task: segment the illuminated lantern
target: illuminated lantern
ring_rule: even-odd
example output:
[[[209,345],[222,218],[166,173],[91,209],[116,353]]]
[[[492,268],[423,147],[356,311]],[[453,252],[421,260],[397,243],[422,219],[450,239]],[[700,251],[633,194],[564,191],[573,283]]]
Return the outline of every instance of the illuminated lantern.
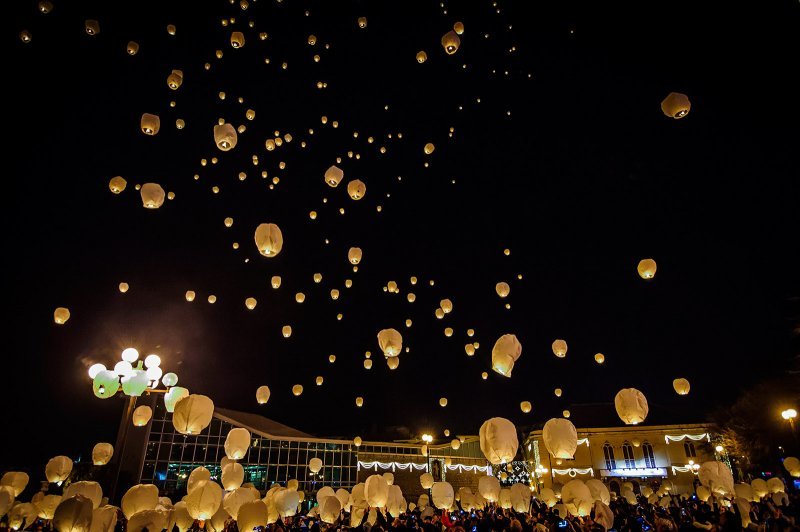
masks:
[[[504,298],[508,296],[510,292],[510,286],[505,282],[497,282],[495,289],[499,297]]]
[[[382,329],[378,334],[378,343],[380,348],[386,357],[394,357],[399,355],[402,351],[402,336],[396,329]]]
[[[504,418],[496,417],[484,422],[480,428],[479,434],[480,440],[480,447],[487,460],[494,465],[512,462],[518,450],[519,443],[515,426],[508,420]]]
[[[732,495],[735,493],[733,477],[730,469],[726,464],[716,461],[709,461],[702,464],[698,472],[698,477],[702,485],[708,488],[712,493],[720,495]]]
[[[102,489],[99,483],[92,481],[81,481],[77,482],[73,482],[63,490],[63,499],[68,499],[77,495],[84,497],[90,500],[94,509],[98,508],[102,502],[103,494]]]
[[[108,370],[100,370],[93,379],[93,391],[95,396],[102,399],[113,397],[117,392],[119,388],[119,376],[114,371]]]
[[[384,481],[385,480],[390,487],[394,484],[394,477],[393,473],[389,472],[387,472],[383,474]]]
[[[555,355],[560,358],[564,358],[567,352],[568,348],[566,341],[560,339],[556,339],[552,344],[552,350]]]
[[[193,469],[190,474],[187,481],[187,493],[192,491],[195,487],[199,486],[201,482],[211,480],[211,474],[209,470],[202,466],[200,466]],[[221,468],[232,462],[227,457],[223,457],[221,464]]]
[[[440,301],[440,307],[443,311],[446,314],[450,314],[448,313],[452,312],[453,306],[452,302],[448,299],[444,299]]]
[[[327,496],[319,504],[319,517],[324,523],[333,524],[338,519],[341,512],[341,503],[337,497],[333,496]]]
[[[112,444],[102,442],[95,445],[92,451],[92,460],[94,465],[106,465],[109,461],[113,455],[114,450]]]
[[[357,437],[354,438],[353,443],[356,447],[360,447],[360,446],[362,443],[362,438],[357,436]]]
[[[232,47],[236,49],[243,47],[245,43],[245,39],[242,32],[235,31],[231,33],[230,42]]]
[[[754,500],[754,495],[753,490],[750,484],[744,483],[735,483],[734,488],[735,494],[737,499],[742,499],[751,502]]]
[[[245,304],[247,309],[252,310],[256,307],[257,303],[256,299],[252,297],[250,297],[245,300]]]
[[[598,364],[602,364],[604,363],[605,359],[604,355],[601,353],[597,353],[596,355],[595,353],[594,359]]]
[[[29,474],[22,472],[15,472],[6,472],[0,479],[0,486],[11,488],[14,497],[18,497],[23,492],[29,481]]]
[[[147,425],[150,420],[152,416],[152,410],[149,406],[145,405],[141,405],[134,410],[132,417],[133,425],[138,427],[142,427]]]
[[[133,41],[129,41],[126,48],[128,55],[133,56],[137,54],[139,50],[139,45],[137,42]]]
[[[232,149],[236,146],[238,138],[236,130],[232,124],[228,123],[215,125],[213,132],[216,146],[222,151],[228,151]]]
[[[314,457],[309,462],[308,466],[310,471],[315,474],[319,472],[322,468],[323,467],[323,463],[321,459]]]
[[[554,391],[554,393],[556,397],[560,397],[562,396],[562,392],[561,388],[556,388]]]
[[[292,387],[292,391],[293,395],[298,396],[300,396],[303,392],[303,386],[299,384],[297,384]]]
[[[458,49],[460,45],[460,39],[456,33],[456,32],[451,30],[444,35],[441,40],[441,44],[448,55],[454,54]]]
[[[527,401],[522,401],[520,404],[521,411],[526,414],[531,412],[532,408],[531,402]]]
[[[324,380],[322,376],[317,376],[315,380],[315,382],[317,386],[321,386],[323,384]]]
[[[356,397],[355,402],[356,406],[358,407],[362,407],[364,402],[363,398],[359,396],[360,397]]]
[[[91,522],[93,514],[92,501],[82,496],[78,495],[73,497],[63,499],[58,506],[55,511],[53,519],[53,527],[59,532],[90,532]]]
[[[167,25],[167,31],[170,36],[174,36],[176,33],[176,26],[172,24],[168,24],[170,25]]]
[[[387,361],[387,366],[388,366],[390,370],[394,370],[398,368],[399,366],[400,361],[399,357],[389,357],[385,360]]]
[[[435,145],[432,143],[426,143],[423,150],[426,155],[428,155],[432,154],[435,150]]]
[[[121,282],[120,284],[119,282],[118,288],[121,293],[126,293],[129,289],[129,284],[125,282]]]
[[[194,301],[194,300],[196,296],[195,292],[191,290],[187,290],[189,291],[186,291],[185,296],[186,301],[190,302]]]
[[[784,468],[788,471],[791,476],[796,478],[800,477],[800,460],[795,457],[786,457],[783,461]]]
[[[300,501],[300,494],[295,490],[286,489],[275,493],[274,500],[275,506],[280,518],[284,519],[295,515]]]
[[[568,459],[573,459],[574,454],[577,449],[577,432],[573,424],[568,419],[552,418],[545,423],[542,436],[547,449],[555,458]]]
[[[589,489],[582,480],[575,479],[564,485],[561,492],[562,494],[561,501],[565,504],[572,504],[578,507],[585,502],[591,502],[594,500]]]
[[[129,373],[121,378],[122,389],[124,394],[131,396],[141,396],[147,388],[150,380],[146,371],[140,370],[133,370]]]
[[[62,307],[57,307],[54,312],[54,320],[56,324],[62,325],[66,323],[70,317],[70,313],[69,309]]]
[[[496,342],[492,350],[492,369],[503,376],[510,377],[515,363],[521,355],[522,346],[515,335],[511,334],[503,334]]]
[[[422,64],[423,63],[427,60],[427,55],[425,51],[419,51],[416,55],[416,59],[418,63]]]
[[[236,462],[232,462],[225,465],[222,469],[221,478],[221,482],[225,490],[228,491],[235,490],[241,487],[242,483],[243,483],[245,471],[242,465]]]
[[[499,500],[500,490],[500,482],[495,476],[483,476],[479,478],[478,485],[478,491],[483,498],[490,502],[495,502]]]
[[[155,485],[149,484],[139,484],[130,488],[122,498],[121,507],[123,513],[128,520],[137,513],[148,510],[154,510],[158,504],[158,489]]]
[[[52,11],[53,7],[53,3],[47,0],[40,0],[42,1],[38,2],[38,7],[39,11],[43,14],[48,14]]]
[[[780,477],[772,477],[766,481],[767,488],[771,494],[785,492],[785,485]],[[727,470],[728,475],[730,475],[730,469]]]
[[[265,527],[268,523],[268,508],[264,501],[260,499],[255,500],[242,503],[238,508],[238,512],[236,518],[238,529],[242,532],[250,532],[255,529]]]
[[[439,399],[439,405],[442,407],[446,407],[448,403],[448,402],[447,398],[443,397]]]
[[[606,485],[601,481],[595,478],[585,481],[585,485],[589,490],[591,495],[591,499],[595,501],[600,501],[606,504],[610,504],[610,493]],[[640,486],[640,488],[647,486]],[[643,496],[644,492],[642,492]]]
[[[622,421],[630,425],[634,425],[644,421],[649,411],[647,401],[644,395],[638,390],[634,388],[626,388],[619,391],[615,397],[615,406],[617,413]]]
[[[451,441],[451,447],[453,450],[457,450],[460,448],[461,444],[461,443],[460,439],[456,438]]]
[[[85,22],[85,30],[88,35],[93,36],[99,34],[100,30],[100,26],[98,21],[94,19],[86,19]]]
[[[161,531],[167,527],[167,513],[157,510],[145,510],[134,515],[126,524],[126,531],[131,532],[141,532],[145,530]]]
[[[473,356],[475,353],[475,349],[473,344],[466,344],[465,347],[465,351],[468,356]]]
[[[324,179],[327,184],[332,187],[337,187],[343,178],[344,173],[341,169],[334,165],[333,165],[327,169],[324,175]]]
[[[338,289],[332,289],[330,293],[332,300],[336,300],[338,299],[340,294]]]
[[[140,190],[141,199],[144,207],[148,209],[155,209],[159,208],[163,205],[165,197],[165,191],[159,184],[153,183],[145,183]]]
[[[673,380],[673,387],[676,392],[680,395],[687,395],[690,390],[690,384],[688,380],[684,378],[680,378]]]
[[[652,259],[643,259],[638,263],[637,270],[641,278],[647,280],[651,279],[655,276],[657,267],[656,262]]]
[[[271,258],[280,253],[283,245],[283,238],[281,230],[276,224],[270,223],[262,223],[256,229],[254,237],[255,243],[261,255]]]
[[[464,31],[464,25],[462,22],[458,21],[456,23],[455,21],[453,28],[455,32],[459,35],[462,35]]]
[[[379,475],[371,475],[365,482],[365,498],[370,507],[385,507],[388,497],[389,485],[383,477]]]
[[[386,511],[393,516],[398,515],[406,511],[407,505],[402,493],[400,486],[390,484],[389,489],[389,493],[386,507]]]
[[[271,279],[271,284],[272,288],[277,289],[280,287],[281,283],[281,277],[279,276],[273,276]]]
[[[183,80],[183,72],[180,70],[174,69],[167,78],[167,84],[169,88],[173,90],[177,90],[182,84]]]
[[[680,119],[688,115],[691,107],[691,103],[686,95],[681,93],[671,92],[661,103],[661,108],[663,113],[670,118]]]
[[[429,495],[422,493],[418,499],[418,507],[423,508],[427,507],[430,501],[428,496]]]
[[[499,506],[504,509],[509,509],[512,507],[511,496],[511,490],[507,488],[501,488],[499,497],[498,502]],[[507,475],[504,471],[501,475]],[[502,479],[505,480],[505,478]]]
[[[516,512],[525,513],[529,511],[531,498],[531,490],[529,486],[521,483],[514,483],[510,489],[510,494],[511,506]]]
[[[351,264],[356,265],[360,263],[362,256],[362,252],[361,248],[355,247],[351,247],[348,252],[348,259]]]
[[[263,503],[260,499],[260,495],[258,491],[248,487],[238,487],[226,494],[225,495],[222,502],[222,510],[231,517],[238,519],[241,508],[245,503],[251,502],[257,500]],[[221,532],[224,528],[224,521],[219,529],[216,530]],[[215,517],[212,517],[212,523],[215,518],[218,514],[215,514]],[[226,517],[223,521],[228,519]]]
[[[174,412],[175,406],[179,401],[189,396],[189,391],[187,388],[175,386],[173,386],[164,394],[164,402],[167,412]]]
[[[228,433],[224,445],[225,453],[228,458],[232,460],[238,460],[244,457],[247,453],[250,443],[251,434],[246,428],[233,428]]]
[[[433,476],[429,473],[425,473],[420,476],[420,481],[422,489],[431,489],[434,484]]]
[[[192,394],[182,399],[175,405],[172,422],[174,427],[179,433],[189,435],[194,434],[198,434],[209,425],[213,416],[214,408],[214,402],[208,397],[203,395]]]
[[[787,494],[781,491],[780,492],[776,492],[772,494],[771,498],[773,505],[781,507],[789,505],[789,500]]]
[[[354,200],[359,200],[363,198],[365,194],[366,190],[366,185],[360,180],[356,179],[349,182],[347,186],[347,191],[350,197]]]
[[[192,490],[187,495],[184,499],[189,514],[195,519],[204,520],[208,520],[216,513],[220,506],[222,501],[222,490],[219,485],[209,480],[210,481],[202,481]]]
[[[305,300],[305,296],[302,292],[298,292],[295,297],[297,303],[303,303]]]
[[[116,177],[111,178],[109,182],[109,188],[112,193],[118,194],[125,190],[127,182],[123,177],[119,176],[114,176]]]
[[[371,369],[373,364],[372,360],[368,359],[365,359],[363,364],[365,369],[369,370],[370,369]]]
[[[73,464],[72,460],[66,456],[61,455],[50,459],[47,464],[45,470],[45,474],[48,482],[55,483],[60,485],[63,481],[67,479],[72,470]]]
[[[487,380],[488,378],[488,373],[486,372],[482,372],[481,375],[481,377],[483,380]]]
[[[146,135],[155,135],[159,132],[160,126],[160,120],[159,116],[152,114],[148,113],[144,113],[141,117],[140,124],[141,131]]]
[[[367,27],[367,18],[365,17],[358,17],[357,21],[359,28],[364,29]]]
[[[431,495],[432,501],[435,507],[442,510],[449,509],[452,505],[454,501],[454,491],[452,485],[447,482],[435,482],[431,489]]]

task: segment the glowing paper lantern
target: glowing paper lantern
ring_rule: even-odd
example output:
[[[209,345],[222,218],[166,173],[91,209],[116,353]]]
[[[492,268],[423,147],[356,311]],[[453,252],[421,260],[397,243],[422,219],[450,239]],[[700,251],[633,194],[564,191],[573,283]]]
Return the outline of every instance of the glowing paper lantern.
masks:
[[[362,445],[362,439],[358,436],[354,438],[353,443],[356,447],[360,447],[361,443]]]
[[[510,286],[505,282],[497,282],[495,289],[499,297],[504,298],[508,296],[510,292]]]
[[[363,198],[366,192],[366,185],[360,180],[356,179],[349,182],[347,186],[347,191],[349,196],[354,200],[359,200]]]
[[[531,490],[529,486],[521,483],[514,483],[510,489],[510,497],[511,507],[517,512],[525,513],[529,511],[531,498]]]
[[[102,442],[95,445],[92,451],[92,460],[94,465],[106,465],[110,460],[113,455],[114,450],[112,444]]]
[[[622,421],[630,425],[634,425],[643,422],[647,415],[649,410],[646,398],[640,391],[634,388],[626,388],[619,391],[615,397],[615,406],[617,413]]]
[[[140,120],[140,127],[142,132],[146,135],[152,136],[158,134],[160,127],[160,120],[159,116],[153,114],[147,113],[143,113]]]
[[[515,363],[521,355],[522,347],[516,336],[512,334],[503,334],[496,342],[492,350],[492,369],[503,376],[510,377]]]
[[[572,504],[577,507],[586,502],[591,502],[594,500],[589,489],[582,480],[575,479],[564,485],[561,491],[562,496],[561,499],[564,504]]]
[[[341,512],[341,503],[337,497],[333,496],[328,496],[321,501],[319,505],[319,515],[321,520],[326,523],[332,524],[336,522]]]
[[[300,502],[300,494],[295,490],[286,489],[275,493],[274,500],[277,512],[282,519],[296,515],[297,508]]]
[[[423,150],[426,155],[430,155],[431,154],[435,151],[435,145],[432,143],[428,143],[424,146]]]
[[[434,484],[434,480],[433,476],[429,473],[423,473],[420,477],[420,483],[422,488],[428,490],[426,489],[431,489]]]
[[[281,277],[279,276],[273,276],[271,279],[271,284],[272,288],[276,289],[280,287],[281,283]]]
[[[192,394],[177,402],[175,406],[172,420],[174,428],[182,434],[198,434],[209,425],[213,416],[214,408],[214,403],[209,397],[202,395]]]
[[[434,506],[439,509],[449,509],[452,505],[454,501],[454,491],[452,485],[447,482],[435,482],[431,489],[431,496]]]
[[[247,309],[252,310],[256,307],[257,303],[256,299],[252,297],[248,297],[245,301],[245,304]]]
[[[567,352],[568,348],[566,341],[560,339],[556,339],[552,344],[552,350],[555,355],[560,358],[564,358]]]
[[[638,273],[642,279],[648,280],[653,278],[655,276],[657,267],[656,263],[653,259],[644,259],[639,262],[637,268]]]
[[[251,434],[246,428],[233,428],[228,433],[224,445],[225,453],[228,458],[232,460],[238,460],[246,456],[250,444]]]
[[[357,21],[359,28],[364,29],[367,27],[367,17],[358,17]]]
[[[441,39],[441,43],[446,53],[449,55],[455,54],[460,45],[460,39],[456,33],[456,32],[451,30],[444,35]]]
[[[117,392],[119,388],[119,376],[114,371],[108,370],[100,370],[93,379],[93,391],[95,396],[103,399],[113,397]]]
[[[358,407],[362,407],[364,402],[363,398],[359,396],[360,397],[356,397],[355,402],[356,406]]]
[[[712,493],[722,495],[731,495],[735,493],[733,477],[730,469],[726,464],[716,461],[709,461],[702,464],[698,472],[698,477],[702,485],[708,488]]]
[[[260,254],[270,258],[275,256],[280,253],[283,245],[283,238],[281,230],[276,224],[270,223],[262,223],[256,229],[254,237],[255,243]]]
[[[327,169],[324,175],[324,179],[327,184],[332,187],[337,187],[343,178],[344,173],[341,169],[334,165],[333,165]]]
[[[260,498],[252,501],[242,503],[238,508],[237,521],[238,529],[242,532],[250,532],[257,528],[265,527],[268,523],[268,509],[266,504]]]
[[[292,391],[293,395],[298,396],[300,396],[303,392],[303,386],[299,384],[297,384],[292,387]]]
[[[61,325],[65,324],[70,317],[70,312],[67,308],[61,307],[57,307],[54,312],[54,319],[55,323]]]
[[[322,468],[323,467],[323,463],[321,459],[314,457],[309,462],[308,466],[310,471],[315,474],[319,472]]]
[[[439,405],[442,407],[446,407],[448,403],[448,402],[447,398],[443,397],[439,399]]]
[[[662,112],[668,117],[676,119],[680,119],[688,115],[691,108],[691,104],[686,94],[673,92],[668,94],[666,98],[661,103]]]
[[[196,296],[195,292],[191,290],[187,290],[189,291],[186,291],[185,296],[186,301],[190,302],[194,301],[194,300]]]
[[[358,265],[362,258],[362,252],[361,248],[355,247],[351,247],[348,252],[348,259],[350,263],[354,265]]]
[[[605,358],[603,354],[602,353],[598,353],[594,355],[594,360],[599,364],[603,364],[605,360]]]
[[[208,520],[216,513],[220,506],[222,501],[222,488],[217,484],[209,480],[210,481],[202,481],[191,491],[187,495],[184,499],[189,513],[194,519],[204,520]]]
[[[800,477],[800,460],[795,457],[786,457],[783,461],[784,468],[788,471],[791,476],[796,478]]]
[[[29,474],[22,472],[15,472],[11,471],[5,473],[0,479],[0,486],[11,488],[14,497],[18,497],[23,492],[29,481]]]
[[[158,489],[155,485],[149,484],[139,484],[130,488],[123,497],[121,503],[121,509],[126,518],[129,519],[138,512],[155,509],[158,504]]]
[[[66,499],[79,495],[84,497],[90,500],[94,509],[100,506],[103,496],[103,492],[99,483],[92,481],[81,481],[77,482],[73,482],[63,490],[63,498]]]
[[[508,420],[504,418],[496,417],[483,422],[479,432],[481,450],[489,462],[494,465],[512,462],[518,450],[519,443],[515,426]]]
[[[607,505],[610,503],[610,492],[603,482],[597,479],[592,479],[585,481],[586,488],[588,488],[591,496],[591,500],[596,501],[600,501]],[[563,491],[562,493],[562,499],[563,497]]]
[[[735,494],[737,499],[741,499],[745,500],[749,502],[754,500],[755,496],[752,488],[750,484],[744,483],[735,483],[734,488]]]
[[[144,207],[148,209],[156,209],[161,207],[164,202],[166,194],[163,188],[158,183],[145,183],[140,190],[141,199]]]
[[[167,527],[167,514],[157,510],[145,510],[134,515],[127,523],[126,530],[130,532],[141,532],[144,530],[160,531]]]
[[[134,41],[129,41],[126,48],[128,55],[133,56],[137,54],[139,50],[139,46],[140,47],[138,43]]]
[[[230,42],[232,47],[236,49],[243,47],[245,43],[245,38],[242,32],[235,31],[231,33]]]
[[[423,63],[427,60],[427,53],[424,51],[419,51],[416,55],[416,59],[418,63],[422,64]]]
[[[232,462],[227,464],[222,468],[221,481],[223,488],[227,491],[235,490],[241,487],[244,480],[245,471],[242,465],[236,462]]]
[[[140,397],[148,387],[149,381],[150,380],[145,370],[132,370],[121,378],[121,385],[123,391],[126,395]]]
[[[183,72],[174,68],[167,78],[167,84],[169,88],[173,90],[177,90],[182,85],[183,79]]]
[[[100,30],[100,26],[98,21],[94,19],[86,19],[85,22],[85,30],[88,35],[93,36],[99,34]]]
[[[116,177],[111,178],[109,182],[109,188],[112,193],[118,194],[125,190],[127,185],[127,181],[123,177],[119,176],[114,176]]]
[[[552,418],[545,423],[542,436],[547,449],[555,458],[568,459],[572,459],[577,448],[577,432],[573,424],[568,419]]]
[[[453,303],[448,299],[444,299],[440,301],[440,307],[446,315],[453,311]]]
[[[684,378],[678,378],[673,381],[673,387],[676,392],[680,395],[687,395],[690,390],[690,384],[688,380]]]
[[[134,410],[132,417],[132,421],[134,426],[138,427],[142,427],[147,425],[150,420],[152,416],[152,410],[149,406],[145,405],[141,405]]]
[[[228,151],[232,149],[236,146],[238,138],[236,130],[232,124],[228,123],[214,125],[213,133],[216,146],[222,151]]]
[[[202,466],[200,466],[195,468],[191,471],[187,481],[187,493],[192,491],[195,487],[199,486],[201,482],[211,480],[211,474],[209,470]],[[221,464],[221,468],[232,462],[224,456]]]
[[[365,498],[370,507],[385,507],[388,497],[389,485],[383,477],[379,475],[370,475],[365,482]]]
[[[387,472],[383,474],[384,481],[385,480],[390,487],[394,484],[394,477],[393,473],[389,472]]]
[[[69,457],[61,455],[50,459],[46,465],[45,474],[48,482],[59,484],[66,480],[72,471],[73,463]]]
[[[499,500],[500,489],[500,482],[495,476],[483,476],[479,478],[478,485],[478,491],[483,498],[490,502],[495,502]]]
[[[164,398],[164,402],[167,412],[174,412],[176,404],[181,400],[189,396],[189,390],[183,387],[173,386],[165,393]]]
[[[382,329],[378,334],[378,343],[382,351],[386,357],[394,357],[399,355],[402,351],[402,336],[396,329]]]
[[[55,511],[53,519],[53,526],[59,532],[89,532],[90,530],[93,513],[92,501],[80,495],[75,496],[63,499],[58,506]]]
[[[771,494],[785,492],[785,485],[780,477],[772,477],[766,481],[766,483],[768,490]],[[728,468],[728,473],[730,476],[730,471]]]
[[[531,412],[532,408],[531,402],[527,401],[522,401],[520,404],[521,411],[526,414]]]

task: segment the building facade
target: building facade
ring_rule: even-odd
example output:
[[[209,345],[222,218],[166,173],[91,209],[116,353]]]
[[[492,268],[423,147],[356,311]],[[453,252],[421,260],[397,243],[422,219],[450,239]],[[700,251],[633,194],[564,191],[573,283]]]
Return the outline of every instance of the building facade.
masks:
[[[637,495],[641,485],[647,485],[656,490],[666,479],[673,483],[673,493],[692,493],[697,479],[697,470],[702,463],[711,460],[729,461],[724,449],[719,446],[714,426],[709,424],[683,424],[685,425],[629,426],[610,428],[592,428],[578,429],[578,447],[572,460],[554,458],[547,450],[543,442],[541,430],[531,432],[524,442],[524,451],[535,483],[541,488],[557,488],[575,478],[585,480],[595,478],[604,482],[612,492],[621,493],[622,482],[631,482]]]

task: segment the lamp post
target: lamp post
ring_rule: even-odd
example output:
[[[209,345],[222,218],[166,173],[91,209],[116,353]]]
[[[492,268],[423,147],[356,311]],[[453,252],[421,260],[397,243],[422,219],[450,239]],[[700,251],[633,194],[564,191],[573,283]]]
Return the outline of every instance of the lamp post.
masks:
[[[432,435],[426,433],[421,436],[421,440],[425,442],[426,451],[427,471],[432,477],[431,458],[431,453],[430,444],[432,443],[433,439]],[[432,490],[430,487],[428,490],[429,499],[432,505]],[[434,483],[436,480],[434,477]]]

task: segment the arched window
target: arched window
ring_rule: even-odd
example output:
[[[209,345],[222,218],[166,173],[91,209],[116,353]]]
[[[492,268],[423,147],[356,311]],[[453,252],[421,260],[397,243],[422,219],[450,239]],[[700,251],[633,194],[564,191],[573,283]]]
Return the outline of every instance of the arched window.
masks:
[[[636,468],[633,452],[633,448],[631,444],[627,441],[625,441],[622,446],[623,455],[625,463],[625,468]]]
[[[605,460],[606,468],[610,470],[616,468],[616,464],[615,460],[613,447],[607,442],[603,445],[603,451]]]
[[[695,458],[696,456],[696,451],[693,443],[691,442],[686,442],[684,443],[684,447],[685,453],[687,458]]]
[[[647,468],[655,468],[654,454],[652,445],[648,442],[644,442],[642,445],[642,450],[645,466]]]

